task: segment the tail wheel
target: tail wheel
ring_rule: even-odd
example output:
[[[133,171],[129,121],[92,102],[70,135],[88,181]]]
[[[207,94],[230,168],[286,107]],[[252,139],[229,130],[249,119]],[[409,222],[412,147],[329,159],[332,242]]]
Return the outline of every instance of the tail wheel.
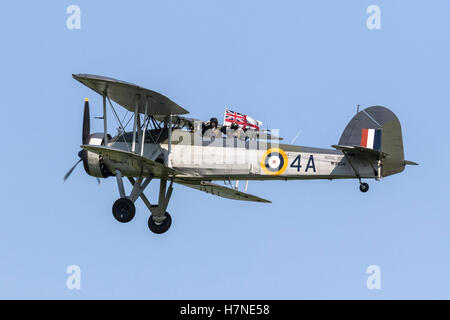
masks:
[[[167,212],[165,212],[165,219],[160,223],[155,222],[154,220],[154,216],[152,215],[149,217],[148,222],[148,226],[151,231],[157,234],[161,234],[165,232],[170,228],[172,221],[170,214]]]
[[[131,221],[134,218],[135,214],[135,206],[133,202],[129,199],[127,198],[121,198],[117,200],[116,200],[112,208],[113,215],[116,220],[122,223],[126,223]]]
[[[366,183],[361,183],[360,186],[360,191],[364,193],[368,191],[369,189],[369,185]]]

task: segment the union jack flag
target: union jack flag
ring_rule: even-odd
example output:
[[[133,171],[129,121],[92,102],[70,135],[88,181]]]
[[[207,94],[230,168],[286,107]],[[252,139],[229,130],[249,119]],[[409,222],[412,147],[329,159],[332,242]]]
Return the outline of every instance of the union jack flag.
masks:
[[[224,121],[224,125],[226,126],[230,126],[233,122],[237,123],[240,128],[246,129],[250,128],[254,130],[259,130],[262,125],[262,122],[254,119],[246,115],[226,109],[225,108]]]

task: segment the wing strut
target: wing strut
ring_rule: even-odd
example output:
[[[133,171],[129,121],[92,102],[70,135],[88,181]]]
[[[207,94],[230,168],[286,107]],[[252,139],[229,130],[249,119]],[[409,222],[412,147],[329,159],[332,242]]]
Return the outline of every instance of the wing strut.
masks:
[[[103,98],[103,113],[104,131],[104,146],[106,146],[108,145],[107,128],[107,118],[106,101],[106,92],[104,92],[102,96]]]
[[[168,167],[172,167],[171,158],[171,153],[172,135],[172,115],[169,115],[168,118],[168,154],[167,163]]]
[[[145,137],[146,130],[147,124],[145,123],[149,121],[149,119],[147,114],[148,106],[148,99],[146,99],[145,104],[145,115],[146,115],[144,119],[144,124],[142,136],[141,145],[140,155],[143,156],[144,151]]]
[[[136,95],[135,103],[134,118],[133,135],[132,148],[132,152],[135,153],[136,143],[136,139],[137,123],[138,111],[139,105],[139,101],[137,96]]]

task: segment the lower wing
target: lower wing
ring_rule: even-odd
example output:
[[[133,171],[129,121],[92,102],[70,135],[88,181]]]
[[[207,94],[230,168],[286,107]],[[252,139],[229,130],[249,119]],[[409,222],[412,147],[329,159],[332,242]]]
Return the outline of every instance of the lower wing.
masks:
[[[200,181],[180,179],[174,179],[174,182],[181,184],[188,187],[225,198],[234,200],[251,201],[256,202],[271,203],[271,201],[234,189],[216,184],[206,181]]]

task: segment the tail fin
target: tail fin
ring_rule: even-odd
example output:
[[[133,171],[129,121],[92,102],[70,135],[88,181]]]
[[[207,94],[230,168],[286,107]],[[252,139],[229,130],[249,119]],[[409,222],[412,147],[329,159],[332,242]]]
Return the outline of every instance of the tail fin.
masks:
[[[347,125],[340,138],[339,145],[352,146],[361,146],[366,148],[375,149],[387,154],[386,158],[382,161],[382,167],[381,176],[388,176],[397,173],[402,172],[407,164],[404,159],[404,154],[401,127],[399,120],[394,113],[385,107],[381,106],[372,106],[357,113]]]

